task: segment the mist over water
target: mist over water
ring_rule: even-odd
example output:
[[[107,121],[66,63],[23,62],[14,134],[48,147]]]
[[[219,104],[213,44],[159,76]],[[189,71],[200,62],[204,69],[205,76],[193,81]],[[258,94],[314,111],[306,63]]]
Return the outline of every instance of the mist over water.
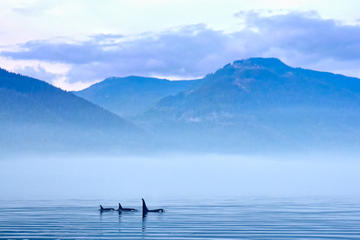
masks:
[[[360,191],[356,186],[360,179],[358,172],[360,165],[354,156],[337,156],[333,154],[320,154],[304,156],[266,156],[214,155],[169,155],[147,157],[129,156],[47,157],[0,160],[0,238],[97,239],[257,239],[360,239],[360,210],[359,205]],[[140,211],[119,213],[115,211],[101,213],[97,210],[99,205],[116,208],[119,201],[125,207],[135,208]],[[141,198],[146,198],[148,207],[165,209],[164,213],[150,213],[143,219],[141,211]]]
[[[141,199],[141,197],[161,202],[162,199],[196,199],[211,198],[220,199],[228,197],[235,198],[249,196],[280,197],[305,196],[360,196],[360,189],[355,186],[360,180],[359,170],[360,164],[355,156],[346,156],[330,154],[312,154],[300,156],[283,155],[275,156],[207,155],[166,154],[161,156],[118,156],[90,156],[26,157],[15,159],[7,159],[0,161],[0,185],[1,199],[105,199],[119,201],[126,199]]]

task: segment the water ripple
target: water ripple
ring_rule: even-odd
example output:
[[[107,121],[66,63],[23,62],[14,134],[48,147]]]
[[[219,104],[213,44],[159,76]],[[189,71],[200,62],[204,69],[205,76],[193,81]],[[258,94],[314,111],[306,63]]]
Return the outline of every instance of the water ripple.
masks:
[[[219,202],[211,201],[200,204],[190,201],[180,203],[179,201],[170,203],[165,206],[166,212],[162,214],[153,213],[142,220],[141,212],[120,214],[116,212],[98,213],[96,201],[54,201],[44,202],[40,201],[20,202],[0,201],[0,239],[7,239],[360,239],[360,206],[356,202],[296,201],[282,201],[266,200],[249,202],[232,200]],[[136,207],[135,202],[128,207]]]

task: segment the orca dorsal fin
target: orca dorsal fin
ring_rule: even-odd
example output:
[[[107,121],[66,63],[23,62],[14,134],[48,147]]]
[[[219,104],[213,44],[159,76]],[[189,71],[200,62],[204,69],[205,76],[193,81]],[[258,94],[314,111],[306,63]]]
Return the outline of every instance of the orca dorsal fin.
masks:
[[[120,203],[119,202],[118,207],[120,210],[123,209]]]
[[[100,205],[100,209],[103,209],[103,207],[104,206]]]
[[[145,212],[145,214],[149,211],[147,207],[144,199],[142,199],[143,215]]]

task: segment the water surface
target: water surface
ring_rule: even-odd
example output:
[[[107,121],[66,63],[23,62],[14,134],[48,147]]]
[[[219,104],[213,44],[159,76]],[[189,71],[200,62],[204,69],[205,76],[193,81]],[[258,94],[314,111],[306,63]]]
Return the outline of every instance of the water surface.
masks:
[[[135,213],[127,213],[107,212],[100,214],[97,207],[100,202],[105,206],[115,207],[117,200],[73,200],[51,201],[0,201],[0,238],[5,239],[72,239],[76,238],[81,239],[360,239],[360,202],[353,200],[323,198],[319,199],[275,199],[245,198],[247,199],[216,200],[212,199],[204,200],[147,201],[149,206],[156,207],[163,207],[167,211],[163,214],[153,213],[142,219],[140,211]],[[141,202],[136,200],[123,201],[123,205],[127,207],[134,207],[140,210]]]

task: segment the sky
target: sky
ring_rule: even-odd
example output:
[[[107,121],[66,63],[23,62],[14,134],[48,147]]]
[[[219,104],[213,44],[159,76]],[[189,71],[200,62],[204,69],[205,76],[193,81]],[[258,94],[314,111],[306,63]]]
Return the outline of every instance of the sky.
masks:
[[[0,67],[40,79],[66,90],[78,90],[111,76],[139,75],[166,78],[174,80],[199,78],[235,60],[252,57],[277,57],[291,66],[333,72],[351,76],[360,77],[360,10],[360,1],[352,0],[224,0],[67,0],[0,0]]]

